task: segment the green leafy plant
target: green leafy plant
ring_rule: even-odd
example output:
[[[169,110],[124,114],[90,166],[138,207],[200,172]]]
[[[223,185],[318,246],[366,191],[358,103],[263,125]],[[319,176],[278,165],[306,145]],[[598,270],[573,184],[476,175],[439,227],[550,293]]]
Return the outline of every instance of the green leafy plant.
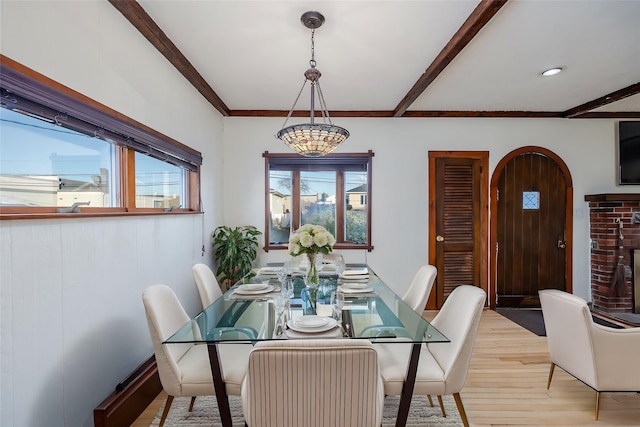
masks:
[[[214,250],[214,256],[217,264],[216,275],[219,282],[227,288],[234,284],[244,276],[250,272],[257,255],[258,241],[258,236],[263,233],[252,226],[237,227],[233,228],[226,226],[219,226],[214,231],[212,235],[212,242]]]

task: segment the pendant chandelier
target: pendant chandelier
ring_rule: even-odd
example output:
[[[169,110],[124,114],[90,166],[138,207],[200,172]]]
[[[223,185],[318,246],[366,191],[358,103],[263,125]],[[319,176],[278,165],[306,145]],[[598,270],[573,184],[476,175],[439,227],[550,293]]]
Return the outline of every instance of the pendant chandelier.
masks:
[[[309,63],[311,67],[304,74],[305,80],[295,101],[287,116],[282,128],[275,136],[280,139],[290,148],[303,156],[312,157],[318,157],[330,153],[349,137],[349,133],[346,129],[334,125],[331,121],[319,83],[321,72],[315,68],[316,64],[314,57],[314,31],[323,24],[325,19],[323,15],[317,12],[306,12],[302,15],[301,20],[305,27],[311,29],[311,59]],[[310,122],[286,127],[288,121],[292,115],[299,98],[307,82],[309,82],[311,90]],[[322,124],[315,123],[315,104],[316,92],[320,106],[320,110],[323,120]]]

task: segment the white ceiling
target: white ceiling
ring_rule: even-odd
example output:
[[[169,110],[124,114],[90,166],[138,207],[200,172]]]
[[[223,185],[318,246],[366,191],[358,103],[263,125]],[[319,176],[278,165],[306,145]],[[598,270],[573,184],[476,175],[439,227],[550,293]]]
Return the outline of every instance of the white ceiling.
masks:
[[[139,4],[194,67],[230,110],[289,110],[304,80],[303,73],[309,67],[311,31],[301,24],[300,17],[306,11],[314,10],[323,13],[327,21],[315,33],[315,58],[322,75],[320,82],[329,110],[393,111],[479,4],[479,0],[379,1],[235,1],[139,0]],[[509,0],[408,108],[409,111],[496,111],[563,112],[640,82],[640,0]],[[594,109],[599,112],[640,112],[640,95],[634,95]],[[555,65],[565,67],[565,72],[544,79],[538,73]],[[296,107],[300,110],[309,109],[308,86]]]

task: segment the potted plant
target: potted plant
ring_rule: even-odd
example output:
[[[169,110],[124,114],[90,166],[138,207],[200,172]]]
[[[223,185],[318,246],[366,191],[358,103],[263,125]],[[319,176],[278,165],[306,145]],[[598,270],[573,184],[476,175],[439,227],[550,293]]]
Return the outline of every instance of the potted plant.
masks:
[[[216,275],[218,282],[227,289],[252,270],[253,263],[257,256],[258,240],[257,236],[263,233],[252,226],[245,226],[232,228],[227,226],[219,226],[214,231],[212,235],[212,242],[214,250],[214,256],[217,264]]]

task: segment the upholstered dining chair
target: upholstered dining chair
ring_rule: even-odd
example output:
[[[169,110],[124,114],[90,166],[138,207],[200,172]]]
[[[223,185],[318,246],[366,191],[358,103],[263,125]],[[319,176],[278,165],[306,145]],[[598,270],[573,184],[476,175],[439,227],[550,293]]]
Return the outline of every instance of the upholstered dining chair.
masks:
[[[246,424],[250,427],[380,427],[384,402],[383,387],[379,370],[377,354],[370,341],[347,339],[297,339],[258,342],[250,354],[248,371],[242,386],[242,403]]]
[[[634,368],[640,359],[640,327],[624,329],[616,329],[594,323],[586,301],[578,296],[556,289],[539,290],[539,293],[551,361],[547,385],[549,390],[555,366],[560,368],[596,391],[595,420],[599,418],[601,392],[640,392],[640,371]]]
[[[202,263],[193,264],[192,271],[193,275],[201,301],[203,310],[216,300],[223,295],[222,291],[214,274],[208,265]]]
[[[173,290],[165,285],[151,285],[143,291],[142,298],[155,355],[159,376],[163,389],[168,395],[159,425],[162,427],[169,412],[174,397],[192,396],[189,412],[192,410],[196,396],[215,395],[208,353],[206,345],[182,344],[161,344],[182,326],[190,320]],[[226,345],[219,348],[226,388],[228,395],[240,395],[241,387],[246,371],[251,347],[243,345]]]
[[[439,311],[430,323],[449,339],[450,343],[430,343],[421,348],[413,395],[437,395],[444,415],[446,417],[441,396],[452,394],[464,426],[468,427],[468,421],[460,395],[465,383],[472,352],[487,294],[480,288],[470,285],[459,285],[452,291]],[[393,344],[389,345],[376,346],[378,353],[386,395],[401,395],[412,345]]]
[[[402,297],[403,301],[410,306],[417,312],[422,315],[424,310],[432,288],[437,275],[437,270],[435,266],[427,264],[419,268],[414,277],[408,289]]]

